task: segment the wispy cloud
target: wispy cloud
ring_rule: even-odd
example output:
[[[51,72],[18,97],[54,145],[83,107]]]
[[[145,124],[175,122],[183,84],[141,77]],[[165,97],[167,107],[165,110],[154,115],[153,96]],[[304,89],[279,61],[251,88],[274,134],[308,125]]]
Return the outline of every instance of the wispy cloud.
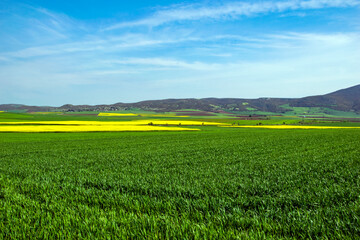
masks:
[[[65,14],[54,12],[44,8],[39,7],[37,8],[29,6],[29,8],[33,9],[35,13],[38,13],[35,18],[31,19],[33,24],[38,27],[50,32],[56,33],[60,36],[65,37],[70,37],[66,35],[73,32],[78,32],[80,31],[87,32],[91,29],[90,25],[86,24],[82,22],[72,18]]]
[[[88,30],[83,23],[70,17],[65,14],[58,13],[39,7],[34,7],[24,4],[18,4],[14,9],[10,8],[2,13],[0,24],[1,24],[0,31],[0,44],[23,48],[26,46],[31,46],[31,47],[43,45],[49,42],[55,43],[56,42],[62,42],[71,41],[75,38],[89,31]]]
[[[252,16],[258,14],[275,13],[279,13],[287,11],[302,10],[312,9],[329,8],[336,7],[338,8],[360,6],[360,1],[356,0],[290,0],[288,1],[270,1],[254,2],[234,2],[213,6],[204,6],[197,4],[175,6],[155,12],[152,16],[134,21],[118,23],[105,28],[104,30],[112,30],[125,27],[144,26],[156,26],[171,22],[190,20],[197,20],[207,18],[213,19],[228,18],[236,18],[242,16]]]
[[[143,66],[145,65],[165,67],[176,68],[186,69],[199,70],[208,70],[212,69],[213,70],[217,69],[220,65],[219,64],[215,64],[200,62],[188,62],[175,59],[159,58],[128,58],[130,59],[120,60],[116,60],[112,61],[112,63],[125,65],[138,65]]]
[[[349,85],[359,83],[360,32],[355,28],[343,27],[348,21],[355,22],[355,11],[314,11],[305,11],[311,9],[360,6],[360,0],[295,0],[259,1],[229,2],[216,5],[196,4],[175,6],[159,9],[149,17],[110,26],[107,30],[133,26],[163,26],[155,28],[124,28],[119,31],[100,31],[106,19],[87,22],[42,8],[31,8],[31,12],[20,10],[13,14],[9,14],[1,20],[0,37],[0,102],[9,102],[18,101],[29,104],[44,103],[51,104],[49,99],[58,98],[54,102],[91,103],[125,101],[135,101],[147,99],[175,97],[221,97],[298,96],[336,89],[344,84]],[[273,22],[256,21],[257,25],[240,21],[234,24],[233,20],[244,17],[263,16],[275,12],[277,22],[281,22],[280,28],[273,28]],[[323,25],[330,22],[328,14],[348,17],[333,27],[324,29]],[[282,18],[281,15],[302,11],[306,16],[289,23],[294,18]],[[195,24],[189,20],[220,19],[222,24],[210,24],[202,22]],[[166,24],[180,21],[185,24]],[[299,22],[305,24],[298,28]],[[354,15],[345,15],[350,12]],[[291,92],[291,86],[295,86]]]
[[[62,54],[82,52],[96,52],[100,51],[104,53],[124,50],[144,48],[154,46],[160,46],[179,43],[189,41],[196,41],[201,39],[191,37],[177,38],[163,37],[165,38],[153,37],[140,34],[125,34],[121,36],[109,37],[99,37],[93,40],[73,41],[69,43],[57,44],[49,45],[45,45],[37,47],[32,47],[26,48],[19,50],[10,52],[6,52],[0,53],[0,59],[19,58],[28,58],[42,56],[46,56]]]

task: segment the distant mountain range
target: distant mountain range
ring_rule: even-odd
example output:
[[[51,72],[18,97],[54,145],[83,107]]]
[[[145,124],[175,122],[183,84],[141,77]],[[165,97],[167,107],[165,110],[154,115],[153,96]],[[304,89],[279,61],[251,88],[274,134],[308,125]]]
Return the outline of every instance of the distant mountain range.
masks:
[[[328,94],[316,96],[312,96],[300,98],[264,98],[252,99],[228,98],[178,99],[152,100],[133,103],[119,103],[108,105],[75,105],[67,104],[60,107],[38,106],[31,106],[15,104],[4,104],[0,106],[0,111],[21,111],[34,112],[57,111],[71,112],[76,111],[113,111],[139,109],[151,111],[166,112],[175,111],[183,109],[195,109],[207,112],[221,112],[228,111],[239,112],[253,110],[265,112],[279,113],[280,114],[288,111],[295,107],[312,107],[327,108],[340,111],[352,112],[360,114],[360,84],[352,87],[336,91]]]

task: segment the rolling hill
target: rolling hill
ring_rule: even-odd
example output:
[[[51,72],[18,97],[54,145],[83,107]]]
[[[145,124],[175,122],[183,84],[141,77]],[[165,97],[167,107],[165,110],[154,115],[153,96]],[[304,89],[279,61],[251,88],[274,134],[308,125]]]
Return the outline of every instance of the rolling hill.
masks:
[[[135,103],[119,103],[108,105],[75,105],[67,104],[60,107],[40,106],[31,106],[15,104],[6,104],[0,105],[0,111],[19,111],[30,112],[53,111],[75,112],[80,111],[116,111],[136,109],[163,112],[177,111],[183,109],[195,109],[208,112],[230,112],[234,113],[255,111],[260,112],[276,113],[280,114],[292,111],[297,108],[314,108],[326,110],[327,109],[346,112],[351,112],[360,114],[360,84],[352,87],[336,91],[328,94],[322,95],[299,98],[264,98],[252,99],[230,98],[209,98],[197,99],[193,98],[187,99],[175,99],[155,100],[143,101]]]

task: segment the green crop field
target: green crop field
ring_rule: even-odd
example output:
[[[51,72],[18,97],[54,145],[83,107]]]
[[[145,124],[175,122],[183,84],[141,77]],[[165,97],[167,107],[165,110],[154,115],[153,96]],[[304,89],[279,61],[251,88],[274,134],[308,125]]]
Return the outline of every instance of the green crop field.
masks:
[[[202,131],[190,132],[134,132],[80,133],[0,133],[0,239],[210,239],[352,239],[360,237],[360,129],[271,129],[225,128],[210,126],[196,126]],[[92,116],[31,115],[10,113],[2,113],[2,121],[16,121],[67,120],[71,119],[94,120]],[[272,124],[285,119],[273,119]],[[114,119],[104,117],[101,121]]]

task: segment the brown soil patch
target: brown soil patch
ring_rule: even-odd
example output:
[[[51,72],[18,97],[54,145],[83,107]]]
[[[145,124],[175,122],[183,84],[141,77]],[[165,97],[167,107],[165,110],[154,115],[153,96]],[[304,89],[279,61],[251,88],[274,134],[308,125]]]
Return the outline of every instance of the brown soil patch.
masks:
[[[202,112],[198,111],[190,112],[180,111],[182,112],[176,115],[181,116],[216,116],[215,114],[208,112]]]

